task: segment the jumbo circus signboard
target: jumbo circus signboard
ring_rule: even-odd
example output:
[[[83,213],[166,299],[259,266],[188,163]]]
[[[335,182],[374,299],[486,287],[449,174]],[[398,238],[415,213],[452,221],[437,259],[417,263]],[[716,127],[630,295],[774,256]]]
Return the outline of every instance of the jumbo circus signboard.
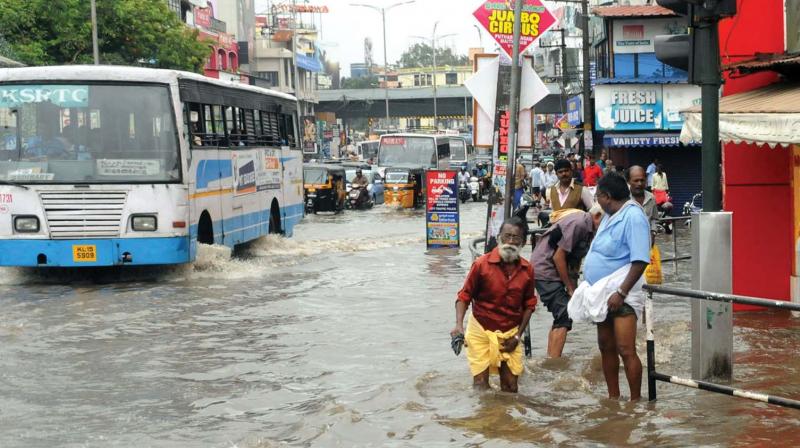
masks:
[[[478,21],[492,36],[509,56],[513,57],[514,0],[489,0],[479,7],[473,14]],[[540,0],[524,0],[523,3],[520,24],[520,44],[519,48],[520,54],[537,40],[543,34],[558,22],[555,17],[544,5]]]
[[[427,172],[426,181],[426,240],[428,248],[456,248],[460,246],[460,219],[459,215],[457,171],[432,170]]]

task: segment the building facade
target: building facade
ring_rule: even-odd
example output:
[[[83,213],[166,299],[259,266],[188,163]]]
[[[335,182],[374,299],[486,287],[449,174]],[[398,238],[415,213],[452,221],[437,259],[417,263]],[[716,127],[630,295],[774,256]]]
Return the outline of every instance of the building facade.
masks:
[[[687,84],[687,73],[659,62],[655,57],[654,40],[656,35],[684,33],[687,27],[687,18],[677,16],[671,11],[655,5],[607,6],[593,8],[593,13],[603,20],[601,37],[594,47],[598,76],[593,90],[596,146],[606,150],[616,166],[625,167],[640,165],[646,167],[656,159],[662,164],[667,175],[674,206],[673,213],[680,214],[682,205],[701,189],[700,147],[696,145],[683,145],[680,141],[680,132],[683,125],[683,118],[680,111],[700,103],[700,87]]]

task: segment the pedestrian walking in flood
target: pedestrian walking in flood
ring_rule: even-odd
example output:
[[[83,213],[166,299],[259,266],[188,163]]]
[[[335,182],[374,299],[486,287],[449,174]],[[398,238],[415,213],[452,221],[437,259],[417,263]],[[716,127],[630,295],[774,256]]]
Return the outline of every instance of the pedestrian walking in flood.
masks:
[[[534,272],[531,264],[519,255],[525,245],[528,223],[516,216],[509,219],[501,226],[498,239],[500,244],[489,253],[482,256],[475,261],[455,302],[456,314],[456,325],[450,334],[455,339],[463,336],[466,342],[466,353],[475,389],[489,389],[489,375],[500,375],[501,391],[518,392],[518,378],[523,370],[523,352],[520,338],[527,326],[537,303],[534,286]],[[465,331],[463,323],[466,312],[471,303],[472,311]]]
[[[599,181],[597,192],[597,200],[605,213],[586,258],[583,269],[584,279],[575,292],[568,306],[569,316],[575,321],[594,321],[597,325],[598,344],[601,352],[603,373],[607,384],[609,398],[619,398],[619,362],[621,356],[629,386],[631,402],[641,398],[642,364],[637,354],[635,345],[637,320],[641,317],[644,301],[642,275],[650,260],[650,232],[648,220],[641,206],[631,198],[629,188],[624,178],[615,174],[608,174]]]
[[[536,162],[531,170],[530,174],[531,184],[531,190],[533,198],[536,201],[540,200],[543,190],[547,187],[545,179],[545,172],[541,168],[540,162]]]
[[[536,289],[542,302],[553,316],[553,323],[548,335],[547,356],[551,358],[561,357],[568,333],[572,328],[572,321],[568,315],[567,309],[568,303],[576,288],[582,262],[588,251],[595,232],[600,223],[603,214],[601,206],[595,204],[588,213],[575,209],[566,210],[557,218],[543,235],[533,251],[531,262],[534,268]]]
[[[651,227],[652,232],[659,218],[658,209],[654,195],[646,189],[647,185],[647,177],[645,169],[635,164],[626,171],[626,177],[632,197],[641,205],[649,222]]]

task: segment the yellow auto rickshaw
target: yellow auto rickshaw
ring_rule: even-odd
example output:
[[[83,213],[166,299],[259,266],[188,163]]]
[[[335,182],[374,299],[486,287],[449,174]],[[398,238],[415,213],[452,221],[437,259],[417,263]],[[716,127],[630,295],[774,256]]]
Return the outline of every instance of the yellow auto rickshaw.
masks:
[[[305,164],[303,168],[304,184],[304,196],[306,213],[329,212],[337,213],[341,211],[345,208],[346,199],[345,182],[345,170],[342,166],[322,164]]]
[[[385,170],[384,186],[385,204],[391,206],[398,206],[404,208],[415,208],[420,206],[425,203],[423,184],[425,173],[424,168],[390,167]]]

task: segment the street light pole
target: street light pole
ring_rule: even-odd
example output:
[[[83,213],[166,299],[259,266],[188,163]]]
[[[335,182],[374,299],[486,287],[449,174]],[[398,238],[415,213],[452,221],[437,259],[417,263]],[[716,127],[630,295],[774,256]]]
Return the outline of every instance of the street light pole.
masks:
[[[92,35],[92,39],[93,55],[94,65],[99,65],[99,55],[98,36],[97,29],[96,6],[96,0],[91,0],[91,17]]]
[[[431,39],[431,45],[433,56],[433,76],[432,80],[433,92],[434,123],[434,129],[438,131],[438,89],[437,76],[438,72],[437,68],[436,45],[438,39],[454,36],[454,33],[438,36],[436,34],[439,21],[436,21],[434,25],[433,32]],[[424,36],[412,36],[411,37],[427,40]]]
[[[438,112],[437,105],[438,107],[437,88],[437,70],[436,47],[436,30],[438,26],[439,20],[434,23],[432,38],[433,67],[433,95],[434,117],[434,130],[438,132]]]
[[[386,125],[388,129],[390,119],[389,100],[388,71],[388,58],[386,32],[386,13],[395,7],[407,4],[415,3],[416,0],[409,0],[407,1],[400,2],[387,6],[389,7],[378,7],[373,5],[365,4],[351,3],[350,6],[364,7],[372,9],[381,14],[382,21],[383,35],[384,63],[384,76],[385,110]]]

